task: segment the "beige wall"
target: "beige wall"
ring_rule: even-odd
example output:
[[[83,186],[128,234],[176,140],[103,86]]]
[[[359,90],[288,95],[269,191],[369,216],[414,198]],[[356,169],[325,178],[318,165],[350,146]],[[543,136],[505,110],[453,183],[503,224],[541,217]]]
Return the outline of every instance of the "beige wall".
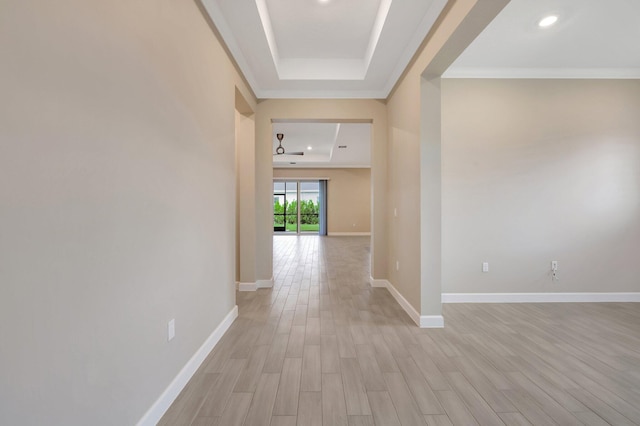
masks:
[[[256,221],[255,198],[255,122],[253,114],[242,114],[236,110],[236,162],[237,178],[236,233],[236,281],[243,283],[255,283],[256,279]]]
[[[136,424],[234,305],[234,197],[234,85],[241,81],[193,1],[148,0],[119,2],[61,0],[56,2],[22,0],[3,2],[0,16],[2,63],[0,74],[0,287],[0,423],[28,425],[59,424],[69,425]],[[167,321],[176,318],[176,338],[167,344]]]
[[[385,104],[379,100],[361,99],[272,99],[259,102],[256,112],[256,211],[261,221],[257,227],[257,268],[263,276],[272,277],[272,256],[273,214],[272,183],[273,174],[272,161],[272,119],[296,120],[356,121],[372,123],[371,175],[372,193],[372,250],[371,273],[374,278],[385,278],[387,274],[386,252],[387,248],[386,213],[387,155],[387,116]]]
[[[250,135],[252,117],[234,115],[236,85],[255,110],[254,181],[255,229],[246,231],[255,241],[255,280],[272,276],[271,119],[359,120],[372,122],[372,276],[389,279],[418,312],[432,313],[422,274],[420,229],[421,177],[421,75],[477,2],[457,0],[387,103],[373,100],[268,100],[256,105],[194,3],[169,1],[108,2],[63,0],[53,3],[23,0],[4,2],[0,16],[2,63],[0,70],[0,296],[1,373],[0,414],[1,424],[135,424],[235,304],[233,287],[236,244],[234,208],[236,195],[235,142],[236,119]],[[444,292],[597,291],[637,291],[640,214],[639,89],[637,81],[504,82],[444,81],[442,237]],[[560,281],[551,283],[548,273],[550,260],[560,261]],[[176,318],[177,338],[166,343],[166,324]],[[481,261],[491,261],[491,273],[479,274]]]
[[[640,80],[461,80],[453,79],[443,82],[443,292],[623,292],[640,291],[638,254],[640,250],[640,119]],[[551,281],[550,263],[553,259],[559,262],[559,281]],[[482,261],[490,261],[490,273],[481,273]]]
[[[369,233],[371,229],[371,170],[367,168],[307,168],[303,169],[295,168],[273,168],[273,178],[328,178],[327,189],[327,223],[328,233]]]
[[[434,119],[439,113],[439,91],[437,82],[429,84],[424,77],[437,77],[497,14],[509,0],[459,0],[451,3],[394,89],[387,102],[389,139],[387,155],[388,159],[387,213],[388,219],[388,254],[386,258],[389,281],[419,314],[428,316],[441,314],[440,296],[441,292],[440,183],[440,138],[439,129],[433,129],[440,123]]]

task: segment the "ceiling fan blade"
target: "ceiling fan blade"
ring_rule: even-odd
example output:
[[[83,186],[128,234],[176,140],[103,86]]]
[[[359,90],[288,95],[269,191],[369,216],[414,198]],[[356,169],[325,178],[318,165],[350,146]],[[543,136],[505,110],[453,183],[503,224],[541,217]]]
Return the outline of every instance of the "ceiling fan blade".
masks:
[[[286,152],[282,153],[274,153],[273,156],[290,155],[297,155],[299,156],[304,155],[304,152]]]

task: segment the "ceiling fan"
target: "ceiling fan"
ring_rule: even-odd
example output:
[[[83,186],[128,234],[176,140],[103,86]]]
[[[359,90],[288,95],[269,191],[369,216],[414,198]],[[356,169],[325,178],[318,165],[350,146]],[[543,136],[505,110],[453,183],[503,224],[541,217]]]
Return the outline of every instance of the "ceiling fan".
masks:
[[[304,155],[304,152],[285,152],[284,148],[281,144],[284,137],[284,133],[277,133],[276,136],[279,142],[279,146],[276,149],[276,153],[272,155],[301,155],[299,156]]]

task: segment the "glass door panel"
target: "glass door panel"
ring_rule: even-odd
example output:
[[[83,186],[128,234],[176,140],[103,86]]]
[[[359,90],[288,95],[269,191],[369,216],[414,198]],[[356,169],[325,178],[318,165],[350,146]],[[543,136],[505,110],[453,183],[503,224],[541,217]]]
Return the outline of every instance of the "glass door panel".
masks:
[[[274,204],[273,208],[274,214],[274,231],[285,231],[285,212],[284,208],[285,204],[285,193],[280,194],[274,193]]]
[[[297,233],[299,229],[298,226],[299,221],[298,218],[298,182],[294,181],[287,181],[285,184],[285,217],[286,231],[288,232]]]
[[[300,182],[300,231],[317,233],[319,230],[319,181],[310,181],[308,182]]]
[[[286,219],[285,217],[286,213],[285,209],[286,201],[285,182],[274,181],[273,186],[273,207],[274,227],[274,231],[278,232],[282,232],[286,230],[285,225]]]

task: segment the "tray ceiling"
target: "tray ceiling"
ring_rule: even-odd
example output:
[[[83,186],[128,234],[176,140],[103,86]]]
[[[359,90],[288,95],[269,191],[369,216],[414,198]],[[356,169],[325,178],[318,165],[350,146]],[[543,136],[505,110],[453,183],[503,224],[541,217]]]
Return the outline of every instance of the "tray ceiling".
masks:
[[[446,4],[445,0],[203,0],[202,3],[258,98],[386,98]]]

